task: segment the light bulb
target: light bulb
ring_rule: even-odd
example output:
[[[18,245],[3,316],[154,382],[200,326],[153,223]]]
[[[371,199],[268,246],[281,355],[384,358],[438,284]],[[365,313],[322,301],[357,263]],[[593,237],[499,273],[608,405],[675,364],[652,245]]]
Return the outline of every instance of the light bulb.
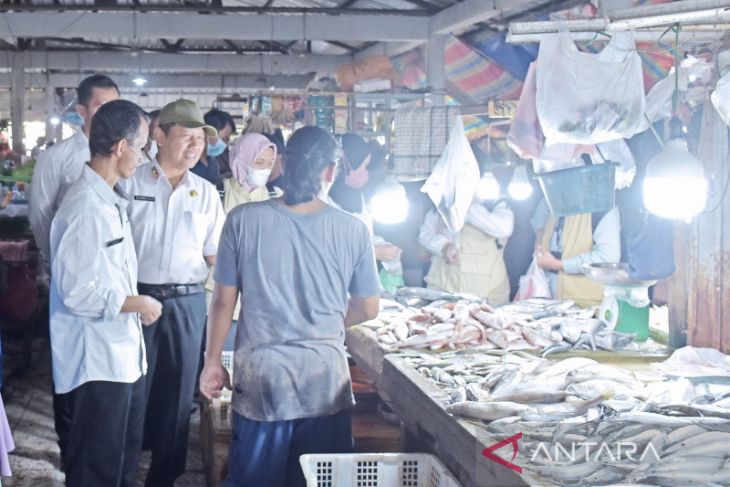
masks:
[[[528,180],[526,169],[523,165],[521,165],[514,168],[513,175],[508,187],[508,193],[512,199],[520,201],[528,199],[532,194],[533,189],[532,186]]]
[[[663,150],[651,160],[647,166],[643,187],[644,204],[649,211],[661,217],[688,221],[704,209],[707,199],[708,185],[701,162],[688,151],[686,141],[680,138],[676,138],[669,141]]]
[[[50,124],[53,126],[57,126],[60,122],[60,118],[57,116],[52,116],[49,120]]]
[[[500,192],[500,187],[498,182],[492,172],[487,172],[481,177],[477,186],[476,195],[477,198],[482,201],[487,200],[495,200],[499,198]]]
[[[140,76],[135,77],[132,81],[135,85],[140,87],[146,84],[147,83],[147,79],[146,79],[140,75]]]
[[[392,180],[384,180],[375,190],[369,204],[371,214],[374,220],[383,224],[395,224],[403,222],[407,218],[409,207],[409,201],[402,185]]]

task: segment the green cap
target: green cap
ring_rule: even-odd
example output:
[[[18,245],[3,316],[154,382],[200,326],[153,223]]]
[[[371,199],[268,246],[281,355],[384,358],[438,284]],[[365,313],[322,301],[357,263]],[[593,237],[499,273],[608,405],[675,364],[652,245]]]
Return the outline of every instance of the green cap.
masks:
[[[203,128],[206,135],[213,136],[217,136],[217,130],[212,126],[206,124],[198,106],[194,101],[181,98],[164,106],[160,114],[159,121],[159,125],[174,123],[187,128]]]

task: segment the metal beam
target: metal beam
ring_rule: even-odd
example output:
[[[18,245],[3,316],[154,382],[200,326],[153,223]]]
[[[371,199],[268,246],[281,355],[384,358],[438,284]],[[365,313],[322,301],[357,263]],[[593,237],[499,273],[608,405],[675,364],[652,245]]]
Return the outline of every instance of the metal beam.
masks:
[[[198,75],[186,74],[182,75],[164,74],[146,76],[148,81],[142,91],[171,91],[192,90],[216,92],[223,90],[269,90],[272,86],[278,91],[286,90],[291,91],[304,90],[312,77],[305,75],[287,76],[273,75],[269,76],[255,75]],[[47,74],[25,74],[25,88],[44,88],[48,86],[62,88],[75,88],[87,74]],[[113,78],[124,95],[125,90],[136,92],[141,91],[132,81],[133,75]],[[10,87],[11,73],[0,73],[0,88],[6,89]]]
[[[491,6],[499,2],[488,2],[485,0],[464,0],[459,3],[443,10],[431,17],[430,34],[433,35],[451,33],[461,31],[477,23],[485,21],[500,15],[502,11],[498,8]]]
[[[353,61],[350,56],[304,55],[260,54],[237,55],[233,54],[191,54],[139,53],[116,51],[109,52],[87,51],[28,51],[22,54],[26,56],[26,69],[33,71],[68,71],[120,73],[136,72],[153,73],[196,73],[263,74],[282,75],[312,73],[333,73],[339,65]]]
[[[429,18],[416,15],[368,15],[344,14],[337,16],[311,14],[303,15],[242,15],[235,14],[216,16],[185,12],[176,13],[104,12],[87,12],[7,12],[0,14],[4,18],[0,23],[0,37],[56,37],[71,38],[76,37],[91,40],[103,38],[142,39],[180,39],[209,39],[212,33],[218,38],[237,40],[271,40],[275,41],[334,40],[345,42],[426,40],[429,35]]]
[[[8,5],[6,10],[13,12],[41,12],[45,11],[58,12],[131,12],[135,11],[148,12],[180,12],[234,14],[262,14],[262,6],[216,6],[215,4],[147,3],[139,7],[132,4],[126,4],[110,3],[89,5],[85,4],[63,4],[59,5],[27,3]],[[321,14],[338,16],[342,15],[342,6],[334,8],[320,7],[271,7],[265,10],[264,15],[275,14],[289,15],[296,14]],[[430,12],[422,9],[354,8],[347,8],[347,14],[380,15],[402,15],[412,17],[427,17]]]
[[[718,26],[718,29],[693,29],[690,27],[684,27],[680,33],[680,38],[682,42],[695,42],[702,43],[720,40],[728,29],[730,29],[730,25]],[[673,36],[665,35],[666,29],[655,29],[635,31],[635,40],[638,42],[656,42],[661,38],[666,42],[673,42]],[[544,38],[545,33],[536,33],[516,34],[508,33],[506,41],[512,44],[523,44],[538,43]],[[607,40],[609,39],[606,37],[597,36],[596,31],[574,31],[569,33],[574,41],[579,42],[585,42]]]

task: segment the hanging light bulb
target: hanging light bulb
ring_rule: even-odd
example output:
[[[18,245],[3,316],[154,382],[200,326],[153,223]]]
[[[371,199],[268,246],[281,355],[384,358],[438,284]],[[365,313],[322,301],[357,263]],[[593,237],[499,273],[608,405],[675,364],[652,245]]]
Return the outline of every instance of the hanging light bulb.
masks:
[[[532,194],[533,189],[527,177],[526,169],[524,165],[519,165],[513,170],[513,175],[508,187],[508,194],[512,199],[520,201],[528,199]]]
[[[393,179],[386,179],[376,187],[373,195],[370,200],[370,212],[374,220],[383,224],[395,224],[403,222],[407,217],[409,209],[409,202],[404,187]]]
[[[670,139],[662,151],[651,160],[647,166],[643,187],[644,197],[644,204],[649,211],[661,217],[669,219],[689,220],[703,210],[706,204],[708,187],[702,163],[687,150],[687,143],[682,134],[682,122],[674,116],[670,123]]]
[[[651,159],[647,166],[643,187],[644,204],[647,210],[663,218],[689,221],[704,209],[707,199],[708,186],[702,163],[688,151],[683,124],[677,116],[679,89],[678,72],[680,64],[678,60],[679,24],[675,28],[675,88],[673,104],[674,115],[670,121],[670,138],[661,152]]]
[[[494,174],[490,172],[485,172],[482,176],[477,186],[476,196],[481,201],[498,199],[500,195],[500,186]]]

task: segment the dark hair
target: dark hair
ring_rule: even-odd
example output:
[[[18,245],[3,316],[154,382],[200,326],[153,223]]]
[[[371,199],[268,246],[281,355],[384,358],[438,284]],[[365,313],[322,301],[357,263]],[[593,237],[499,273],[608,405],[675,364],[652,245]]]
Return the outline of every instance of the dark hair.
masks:
[[[96,156],[104,157],[112,154],[113,146],[122,139],[130,141],[136,134],[140,127],[142,119],[149,121],[148,116],[141,107],[127,100],[113,100],[101,106],[92,119],[89,140],[90,153],[92,158]]]
[[[340,151],[335,139],[324,130],[315,126],[306,126],[296,130],[289,140],[284,155],[284,172],[283,185],[285,202],[289,205],[294,205],[311,201],[319,194],[321,187],[321,173],[328,165],[337,164],[340,155]]]
[[[152,120],[158,119],[160,117],[161,111],[160,109],[158,109],[148,112],[148,116],[151,123]]]
[[[213,108],[204,115],[204,119],[205,123],[214,127],[219,131],[223,130],[226,126],[230,126],[232,131],[236,131],[236,126],[232,116],[228,112],[215,108]]]
[[[280,128],[276,128],[273,133],[267,134],[262,134],[266,137],[273,143],[275,144],[277,150],[277,154],[284,154],[286,145],[285,143],[282,130]]]
[[[330,191],[329,195],[332,200],[344,210],[353,213],[358,213],[362,212],[363,202],[363,194],[362,189],[355,189],[349,186],[345,182],[345,178],[350,172],[359,168],[367,157],[371,152],[371,148],[363,138],[353,133],[343,134],[341,140],[343,155],[343,166]]]
[[[92,92],[94,88],[109,89],[115,89],[119,94],[119,90],[117,84],[112,79],[105,75],[96,74],[83,79],[77,88],[77,104],[82,105],[88,108],[88,104],[92,96]]]

